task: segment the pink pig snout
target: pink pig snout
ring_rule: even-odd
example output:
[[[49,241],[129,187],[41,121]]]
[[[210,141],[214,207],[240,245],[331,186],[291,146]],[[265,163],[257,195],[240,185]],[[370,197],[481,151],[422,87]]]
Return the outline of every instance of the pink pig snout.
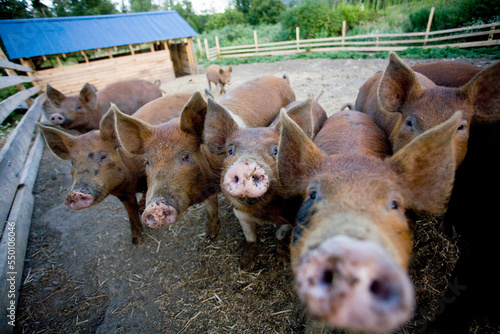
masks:
[[[224,177],[223,186],[230,195],[239,198],[247,197],[250,198],[256,198],[261,196],[266,193],[269,188],[269,178],[267,174],[261,166],[255,162],[249,159],[245,159],[236,163],[230,167]]]
[[[94,196],[86,191],[82,189],[77,189],[79,190],[74,190],[66,197],[65,201],[65,205],[67,205],[70,209],[75,210],[79,210],[87,208],[91,206],[94,202]]]
[[[392,331],[402,325],[412,317],[414,306],[414,289],[406,272],[392,261],[381,247],[372,242],[360,240],[345,236],[335,236],[324,242],[317,248],[307,254],[302,260],[296,274],[296,285],[298,293],[311,315],[326,321],[333,326],[368,332],[385,332]]]
[[[142,220],[148,227],[153,228],[158,228],[164,226],[168,226],[174,223],[178,215],[177,210],[173,207],[166,204],[164,198],[160,197],[153,199],[148,205],[145,209],[142,215]]]
[[[54,125],[59,125],[64,123],[65,119],[62,115],[58,113],[53,113],[49,118],[50,122]]]

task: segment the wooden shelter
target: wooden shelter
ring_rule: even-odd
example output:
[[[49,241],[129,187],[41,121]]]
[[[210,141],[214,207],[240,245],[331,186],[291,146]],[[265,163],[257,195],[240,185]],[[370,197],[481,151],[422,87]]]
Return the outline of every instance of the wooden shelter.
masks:
[[[197,73],[196,57],[193,51],[192,40],[197,34],[191,26],[175,11],[163,11],[140,13],[35,19],[0,20],[0,35],[7,51],[9,59],[19,59],[22,65],[32,68],[43,90],[47,83],[68,95],[77,94],[86,82],[92,83],[99,89],[113,82],[130,79],[144,79],[152,82],[156,80],[167,81],[179,76]]]

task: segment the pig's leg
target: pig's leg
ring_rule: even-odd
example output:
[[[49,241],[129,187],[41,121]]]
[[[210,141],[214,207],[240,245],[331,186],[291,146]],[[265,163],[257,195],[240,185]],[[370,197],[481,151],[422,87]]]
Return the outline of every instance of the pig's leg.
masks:
[[[141,198],[138,204],[138,208],[139,216],[141,216],[145,209],[146,205],[146,192],[142,192],[141,194]]]
[[[124,206],[128,214],[130,224],[132,239],[132,244],[139,244],[142,240],[142,233],[143,229],[138,212],[139,208],[137,200],[135,193],[129,195],[117,196]]]
[[[248,271],[252,270],[254,267],[256,262],[257,244],[256,224],[260,221],[252,216],[246,213],[239,210],[233,208],[233,210],[240,223],[246,240],[246,242],[240,261],[240,266],[243,270]]]
[[[212,81],[208,80],[209,89],[211,92],[211,82]]]
[[[217,193],[210,196],[204,201],[205,205],[208,215],[207,230],[208,228],[208,237],[210,240],[214,240],[218,234],[220,229],[220,223],[218,215],[218,198]]]
[[[275,234],[278,241],[276,247],[276,258],[279,265],[285,266],[289,261],[290,251],[289,246],[291,238],[291,232],[293,228],[291,224],[280,225]]]

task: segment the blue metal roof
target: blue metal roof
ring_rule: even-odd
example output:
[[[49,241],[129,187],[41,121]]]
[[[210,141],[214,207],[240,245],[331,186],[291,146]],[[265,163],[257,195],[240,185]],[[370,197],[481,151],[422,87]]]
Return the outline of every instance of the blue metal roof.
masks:
[[[175,11],[163,11],[159,12],[153,12],[107,15],[34,19],[0,20],[0,35],[3,41],[10,59],[25,58],[46,55],[75,52],[85,50],[151,42],[162,40],[190,37],[198,35],[194,29]]]

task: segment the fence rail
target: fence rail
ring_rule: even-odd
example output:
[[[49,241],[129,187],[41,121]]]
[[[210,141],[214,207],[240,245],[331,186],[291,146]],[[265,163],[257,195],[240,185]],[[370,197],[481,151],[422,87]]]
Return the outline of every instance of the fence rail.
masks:
[[[34,201],[32,192],[41,158],[44,144],[40,133],[35,134],[35,123],[42,115],[42,106],[45,99],[45,93],[36,98],[34,102],[29,100],[30,107],[8,138],[0,151],[0,278],[0,333],[12,333],[21,281]],[[18,105],[40,91],[40,86],[36,85],[26,90],[21,83],[28,82],[35,82],[36,78],[32,76],[32,69],[8,61],[0,58],[0,69],[4,68],[9,75],[0,77],[0,87],[18,86],[18,92],[0,103],[0,123],[14,111]],[[18,76],[15,71],[27,72],[28,76]],[[2,51],[0,57],[5,57]]]
[[[500,22],[445,30],[407,33],[394,33],[346,36],[344,22],[342,36],[329,38],[307,39],[300,39],[300,30],[296,27],[296,40],[259,44],[256,31],[254,31],[254,44],[234,46],[219,47],[219,40],[216,36],[216,47],[208,48],[208,41],[204,39],[205,51],[201,50],[201,44],[198,39],[198,46],[201,56],[211,60],[223,58],[240,57],[286,55],[308,52],[341,51],[339,50],[366,52],[393,51],[402,51],[411,47],[454,47],[465,48],[500,45]]]

